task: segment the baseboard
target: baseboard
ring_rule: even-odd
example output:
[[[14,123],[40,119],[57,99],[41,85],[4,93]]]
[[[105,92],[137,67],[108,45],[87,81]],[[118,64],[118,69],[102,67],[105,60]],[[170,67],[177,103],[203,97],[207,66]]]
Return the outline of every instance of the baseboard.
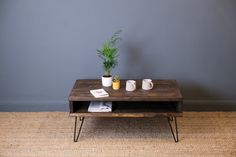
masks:
[[[39,112],[48,111],[52,112],[57,111],[63,111],[68,112],[69,110],[69,106],[67,101],[60,100],[62,101],[0,101],[0,112]],[[184,100],[183,107],[183,111],[236,111],[236,101],[234,100],[188,100]]]
[[[184,100],[183,106],[183,110],[186,111],[236,111],[236,100]]]
[[[69,106],[67,101],[63,101],[64,100],[60,101],[0,101],[0,111],[3,112],[35,112],[52,111],[69,111]]]

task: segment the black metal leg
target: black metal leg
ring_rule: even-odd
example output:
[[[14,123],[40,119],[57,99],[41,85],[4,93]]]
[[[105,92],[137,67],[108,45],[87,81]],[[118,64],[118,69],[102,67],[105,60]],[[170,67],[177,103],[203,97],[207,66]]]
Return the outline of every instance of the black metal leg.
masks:
[[[178,130],[177,125],[177,121],[176,117],[169,117],[167,118],[168,120],[169,126],[171,130],[171,132],[175,142],[178,142],[179,141],[178,136]],[[174,119],[175,127],[175,135],[171,124],[171,121],[173,121]]]
[[[77,136],[76,136],[77,122],[77,115],[75,118],[74,132],[74,142],[77,142],[81,131],[84,120],[84,117],[79,117],[79,118],[81,122],[79,130],[77,134]]]

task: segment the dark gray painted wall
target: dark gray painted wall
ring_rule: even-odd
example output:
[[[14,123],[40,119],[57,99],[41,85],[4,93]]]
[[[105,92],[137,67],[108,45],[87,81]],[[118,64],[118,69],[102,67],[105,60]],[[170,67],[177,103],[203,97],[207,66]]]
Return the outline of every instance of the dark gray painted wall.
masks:
[[[98,78],[103,74],[100,58],[96,55],[96,51],[111,34],[118,29],[123,29],[122,36],[123,40],[120,44],[120,51],[119,66],[112,72],[120,74],[121,78],[132,78],[176,79],[179,83],[186,101],[185,105],[195,103],[204,106],[208,104],[225,105],[230,104],[236,107],[236,74],[235,70],[236,46],[236,0],[231,0],[0,0],[0,110],[31,110],[30,106],[38,109],[42,108],[50,110],[66,110],[68,94],[75,80],[79,78]]]

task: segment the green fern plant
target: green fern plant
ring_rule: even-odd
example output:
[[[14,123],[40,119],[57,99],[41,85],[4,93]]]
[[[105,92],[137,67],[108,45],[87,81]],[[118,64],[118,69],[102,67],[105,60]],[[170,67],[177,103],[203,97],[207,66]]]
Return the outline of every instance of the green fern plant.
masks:
[[[117,58],[118,56],[118,50],[117,46],[118,42],[122,39],[119,36],[119,35],[122,31],[123,30],[119,30],[113,34],[112,37],[103,44],[102,48],[97,50],[98,54],[99,57],[103,60],[104,76],[111,76],[111,70],[117,66],[118,64]]]

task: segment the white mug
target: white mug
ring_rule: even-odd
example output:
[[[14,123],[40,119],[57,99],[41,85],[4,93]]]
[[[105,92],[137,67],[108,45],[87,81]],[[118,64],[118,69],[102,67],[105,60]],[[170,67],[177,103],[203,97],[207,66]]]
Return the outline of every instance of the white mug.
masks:
[[[144,90],[148,90],[152,89],[154,85],[153,84],[152,80],[150,79],[143,79],[142,84],[142,89]]]
[[[127,80],[126,83],[126,91],[132,91],[136,90],[136,81],[134,80]]]

